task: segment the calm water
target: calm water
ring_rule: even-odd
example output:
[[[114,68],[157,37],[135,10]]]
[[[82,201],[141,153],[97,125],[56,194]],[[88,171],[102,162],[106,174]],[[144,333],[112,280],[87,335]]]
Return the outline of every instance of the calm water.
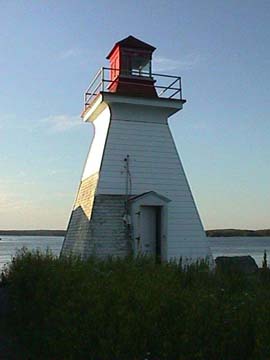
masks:
[[[270,237],[221,237],[213,238],[209,237],[210,245],[212,252],[214,257],[221,256],[232,256],[251,255],[254,259],[256,261],[257,265],[261,267],[262,265],[264,250],[266,250],[268,257],[268,264],[270,264]]]
[[[270,264],[270,237],[219,237],[215,238],[209,238],[211,249],[214,257],[225,255],[228,256],[251,255],[260,267],[262,263],[264,250],[266,250],[268,254],[268,259]],[[1,236],[0,247],[0,270],[4,264],[9,262],[15,254],[17,250],[26,247],[31,250],[34,249],[39,249],[44,252],[48,247],[54,254],[59,255],[64,237],[62,237],[18,236]]]
[[[16,251],[22,248],[22,247],[26,247],[30,250],[38,249],[45,252],[48,248],[55,254],[59,256],[64,237],[47,236],[1,236],[0,247],[0,270],[4,264],[10,262],[12,258],[16,253]]]

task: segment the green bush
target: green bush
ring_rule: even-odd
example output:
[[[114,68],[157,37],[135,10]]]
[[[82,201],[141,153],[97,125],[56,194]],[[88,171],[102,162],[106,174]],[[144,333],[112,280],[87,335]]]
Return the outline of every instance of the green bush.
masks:
[[[264,360],[270,358],[270,278],[259,274],[249,277],[242,274],[223,274],[210,271],[205,263],[201,262],[184,268],[175,262],[156,265],[153,259],[144,257],[100,260],[93,258],[83,261],[75,257],[57,258],[49,253],[30,252],[23,250],[4,271],[2,278],[9,290],[10,310],[8,318],[9,329],[12,335],[18,338],[25,354],[29,357],[37,359],[145,360],[177,360],[216,359],[220,360],[259,359]]]

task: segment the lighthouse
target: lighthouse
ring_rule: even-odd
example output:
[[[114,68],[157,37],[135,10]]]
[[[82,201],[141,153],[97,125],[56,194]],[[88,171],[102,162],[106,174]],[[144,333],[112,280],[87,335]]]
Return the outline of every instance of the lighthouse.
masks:
[[[194,261],[210,256],[209,244],[206,236],[168,124],[168,118],[182,109],[186,101],[182,98],[181,77],[152,73],[152,56],[154,47],[132,36],[129,36],[115,44],[107,56],[109,67],[100,69],[85,93],[82,121],[91,123],[94,128],[94,135],[85,164],[61,253],[79,255],[84,259],[92,255],[103,258],[108,256],[147,255],[154,257],[157,262],[181,258],[188,261]]]

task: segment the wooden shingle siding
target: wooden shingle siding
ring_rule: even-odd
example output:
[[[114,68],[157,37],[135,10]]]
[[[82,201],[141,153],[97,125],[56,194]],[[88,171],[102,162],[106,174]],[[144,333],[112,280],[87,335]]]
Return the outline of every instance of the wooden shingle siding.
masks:
[[[126,229],[123,220],[123,218],[126,196],[100,195],[95,197],[91,221],[86,217],[81,210],[81,207],[74,209],[72,214],[70,223],[65,241],[65,245],[62,251],[62,254],[69,254],[80,255],[83,259],[93,255],[103,258],[110,255],[113,256],[126,256],[130,251],[130,247],[127,240]]]
[[[76,208],[81,207],[84,213],[89,220],[90,218],[92,213],[92,209],[94,200],[94,197],[98,181],[98,173],[96,173],[81,181],[80,187],[76,201],[75,200],[74,210],[76,210]]]
[[[72,213],[70,219],[66,235],[64,241],[61,253],[64,254],[73,253],[80,254],[84,252],[84,247],[87,240],[88,234],[89,220],[91,217],[98,180],[98,173],[96,173],[81,181],[77,196]]]
[[[95,199],[93,214],[90,224],[91,234],[88,239],[92,244],[86,254],[87,256],[94,254],[100,257],[110,256],[108,255],[117,256],[122,256],[127,255],[128,247],[126,236],[126,231],[123,219],[125,204],[125,196],[120,195],[97,195]]]

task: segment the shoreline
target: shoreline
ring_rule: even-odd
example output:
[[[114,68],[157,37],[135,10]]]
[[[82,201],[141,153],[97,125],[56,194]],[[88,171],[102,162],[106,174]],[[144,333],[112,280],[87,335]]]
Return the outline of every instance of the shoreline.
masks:
[[[270,237],[270,229],[253,230],[247,229],[214,229],[212,230],[206,230],[205,233],[207,237],[241,237],[239,236],[248,237]],[[32,230],[14,230],[0,230],[0,237],[3,236],[55,236],[64,237],[66,234],[66,230],[60,230],[56,229],[50,230],[46,229]]]
[[[3,236],[57,236],[61,237],[65,236],[66,232],[65,230],[0,230],[0,237]]]

